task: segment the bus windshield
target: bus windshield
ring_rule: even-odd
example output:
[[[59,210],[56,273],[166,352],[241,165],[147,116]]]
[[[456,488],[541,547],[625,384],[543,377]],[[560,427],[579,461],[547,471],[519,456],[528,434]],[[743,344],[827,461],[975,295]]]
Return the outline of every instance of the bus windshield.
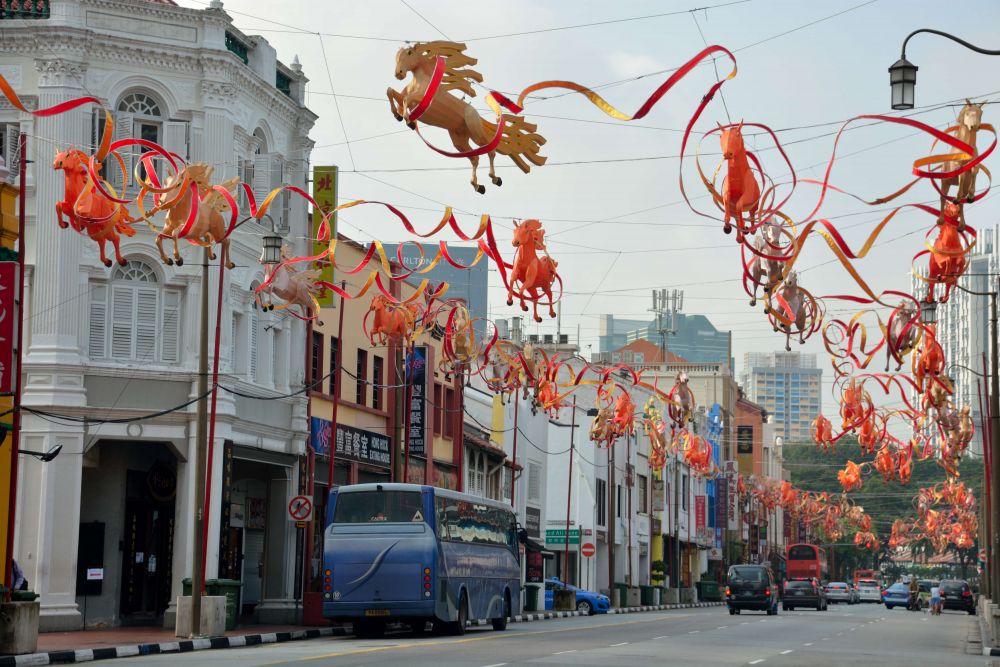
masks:
[[[815,560],[817,557],[815,547],[808,545],[797,545],[789,548],[787,556],[789,560]]]
[[[424,522],[421,493],[417,491],[359,491],[338,494],[332,524],[351,524],[393,522]]]

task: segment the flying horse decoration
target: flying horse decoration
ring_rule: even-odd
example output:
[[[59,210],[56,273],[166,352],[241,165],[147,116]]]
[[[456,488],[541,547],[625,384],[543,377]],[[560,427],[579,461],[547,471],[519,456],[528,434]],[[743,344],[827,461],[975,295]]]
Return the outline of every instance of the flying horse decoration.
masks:
[[[497,123],[492,123],[483,118],[470,103],[456,96],[453,91],[460,92],[469,97],[477,96],[473,85],[482,81],[482,74],[468,67],[479,61],[464,54],[465,44],[443,41],[415,43],[397,51],[395,75],[398,80],[404,80],[408,71],[413,77],[401,92],[388,87],[387,94],[394,117],[419,133],[418,121],[447,130],[457,152],[448,152],[435,147],[424,139],[430,148],[448,157],[468,158],[472,165],[472,187],[482,195],[486,187],[478,183],[477,172],[480,155],[487,154],[489,162],[489,175],[493,185],[502,186],[502,179],[495,174],[494,162],[496,153],[507,156],[525,173],[530,173],[530,163],[541,167],[548,158],[539,155],[539,150],[546,140],[536,132],[537,126],[527,122],[521,116],[502,113],[492,92],[485,99],[497,114]]]

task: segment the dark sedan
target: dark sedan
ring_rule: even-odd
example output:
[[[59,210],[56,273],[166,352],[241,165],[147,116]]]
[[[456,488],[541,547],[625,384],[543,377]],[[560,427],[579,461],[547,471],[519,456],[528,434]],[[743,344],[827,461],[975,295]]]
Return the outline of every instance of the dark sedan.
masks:
[[[976,601],[968,583],[961,580],[945,580],[940,583],[940,592],[943,609],[950,610],[966,611],[970,615],[976,614]]]
[[[815,579],[790,579],[785,582],[782,604],[783,610],[790,611],[798,607],[811,607],[819,611],[827,610],[827,598],[823,588]]]

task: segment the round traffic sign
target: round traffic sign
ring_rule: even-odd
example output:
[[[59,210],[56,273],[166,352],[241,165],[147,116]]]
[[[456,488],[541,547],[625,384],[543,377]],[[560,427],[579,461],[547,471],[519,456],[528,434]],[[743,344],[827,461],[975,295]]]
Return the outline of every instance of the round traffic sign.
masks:
[[[304,521],[310,518],[312,511],[312,502],[308,497],[301,495],[297,495],[290,500],[288,504],[288,511],[291,519],[297,521]]]
[[[594,544],[590,542],[585,542],[581,547],[581,552],[583,556],[589,558],[594,556],[596,552],[596,549]]]

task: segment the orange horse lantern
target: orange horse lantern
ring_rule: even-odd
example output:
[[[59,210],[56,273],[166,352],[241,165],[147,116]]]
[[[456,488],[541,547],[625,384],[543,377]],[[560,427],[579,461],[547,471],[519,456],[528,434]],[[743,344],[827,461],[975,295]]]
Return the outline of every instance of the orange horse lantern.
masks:
[[[923,343],[919,355],[913,354],[913,374],[920,391],[924,391],[926,377],[935,378],[943,372],[945,364],[943,348],[936,338],[936,324],[924,325]]]
[[[368,313],[365,318],[366,322],[369,315],[373,315],[373,322],[368,334],[372,346],[376,345],[375,337],[379,335],[379,344],[385,345],[389,340],[409,343],[413,335],[420,312],[419,306],[413,303],[405,304],[395,304],[383,295],[377,295],[372,299]]]
[[[729,234],[732,229],[731,219],[736,221],[737,242],[742,244],[744,235],[755,222],[760,198],[760,188],[751,169],[741,133],[743,122],[737,125],[722,129],[720,139],[723,156],[727,163],[727,174],[723,182],[722,195],[724,210],[724,233]],[[748,213],[750,225],[744,226],[743,213]]]
[[[543,293],[548,299],[549,317],[556,318],[552,288],[558,277],[556,270],[557,264],[547,253],[544,241],[544,230],[538,220],[530,219],[520,224],[514,223],[514,237],[511,244],[517,248],[509,280],[507,300],[507,305],[513,305],[514,295],[519,298],[521,310],[527,311],[526,299],[532,301],[534,309],[533,315],[536,322],[541,322],[542,318],[538,314],[538,303]],[[545,254],[540,257],[537,251],[541,251]]]
[[[109,268],[113,262],[105,255],[105,243],[110,242],[114,248],[115,260],[123,267],[128,261],[120,253],[120,235],[130,237],[135,235],[135,230],[128,224],[135,221],[124,206],[99,195],[89,177],[86,165],[88,158],[82,151],[70,148],[57,154],[53,163],[53,169],[65,171],[64,199],[56,203],[58,224],[63,228],[70,226],[78,232],[85,232],[100,247],[100,260]]]
[[[935,302],[935,289],[938,284],[944,285],[944,294],[940,299],[941,303],[947,302],[951,291],[965,270],[967,263],[964,253],[960,230],[965,224],[961,221],[962,211],[961,205],[949,203],[944,206],[942,213],[943,223],[931,251],[929,263],[927,302]]]
[[[832,424],[829,419],[820,414],[813,420],[812,425],[814,436],[814,442],[822,449],[833,449]]]

